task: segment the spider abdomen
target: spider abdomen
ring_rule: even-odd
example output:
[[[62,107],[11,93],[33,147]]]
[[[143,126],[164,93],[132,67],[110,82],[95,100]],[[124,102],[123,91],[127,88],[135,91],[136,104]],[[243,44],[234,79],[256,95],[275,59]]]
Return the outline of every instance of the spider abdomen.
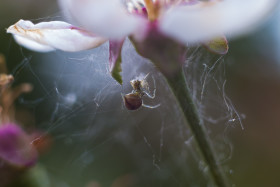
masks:
[[[136,110],[142,106],[142,98],[140,94],[136,92],[137,93],[133,93],[125,94],[127,95],[123,96],[125,105],[128,110]]]

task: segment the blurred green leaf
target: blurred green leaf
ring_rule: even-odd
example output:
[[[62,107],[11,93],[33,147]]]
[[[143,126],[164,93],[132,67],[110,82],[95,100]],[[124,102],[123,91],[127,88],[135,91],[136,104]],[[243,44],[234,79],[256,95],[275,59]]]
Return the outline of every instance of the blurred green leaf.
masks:
[[[28,170],[24,173],[14,182],[12,184],[10,187],[50,187],[50,181],[47,172],[44,167],[40,166],[42,165],[37,164],[36,166]]]
[[[203,43],[204,47],[208,49],[210,51],[217,54],[223,55],[227,53],[229,48],[228,46],[228,42],[226,38],[223,35],[222,37],[218,37],[210,41],[206,42]]]

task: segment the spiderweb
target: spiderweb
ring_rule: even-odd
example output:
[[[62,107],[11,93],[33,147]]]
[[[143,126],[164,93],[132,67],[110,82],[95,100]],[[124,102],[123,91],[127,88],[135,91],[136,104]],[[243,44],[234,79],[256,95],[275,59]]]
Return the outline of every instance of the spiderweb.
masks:
[[[192,135],[186,125],[175,101],[163,78],[149,61],[137,55],[129,41],[126,41],[123,51],[123,71],[124,85],[120,86],[111,78],[108,68],[108,44],[89,51],[77,53],[66,53],[58,51],[50,54],[36,54],[22,50],[23,61],[13,70],[16,80],[27,80],[32,82],[35,86],[34,94],[22,96],[19,100],[20,105],[28,106],[35,117],[36,127],[45,131],[52,136],[53,143],[51,151],[41,157],[41,161],[47,170],[53,186],[82,186],[91,185],[110,186],[114,184],[122,184],[131,182],[132,186],[212,186],[206,164],[202,161]],[[233,149],[227,135],[230,128],[240,124],[243,129],[242,120],[243,116],[239,114],[226,94],[226,58],[211,54],[200,47],[189,48],[187,60],[184,66],[185,75],[200,113],[206,124],[218,154],[220,163],[226,166],[226,162],[231,156]],[[156,85],[152,83],[152,79],[148,79],[151,91],[156,86],[156,99],[144,99],[145,103],[153,105],[161,104],[161,106],[155,109],[142,108],[134,112],[129,111],[124,107],[121,95],[131,91],[129,81],[134,78],[149,73],[155,79]],[[226,172],[230,173],[230,168],[226,168]]]
[[[212,186],[206,164],[202,161],[192,135],[186,124],[175,100],[164,79],[150,62],[137,54],[129,41],[126,41],[122,52],[123,60],[123,73],[124,85],[120,86],[112,79],[108,69],[108,43],[94,50],[76,53],[67,53],[59,51],[47,54],[36,54],[20,48],[22,61],[14,67],[12,73],[15,77],[15,84],[22,82],[31,82],[34,86],[34,91],[30,94],[21,96],[18,101],[18,105],[28,108],[35,118],[35,127],[49,133],[52,138],[52,149],[41,157],[40,161],[48,172],[53,187],[102,186],[115,186],[129,183],[133,186]],[[226,93],[227,84],[226,77],[226,58],[211,54],[201,47],[193,47],[188,50],[188,55],[184,66],[184,70],[186,78],[196,104],[212,139],[219,157],[219,162],[225,166],[225,172],[230,173],[231,169],[226,167],[227,160],[231,158],[233,148],[227,135],[232,127],[244,128],[241,120],[245,117],[240,115]],[[155,86],[151,78],[148,79],[151,91],[156,87],[156,97],[152,100],[144,97],[144,103],[151,105],[161,104],[159,108],[152,109],[144,108],[131,112],[124,107],[121,95],[131,92],[129,81],[139,76],[145,76],[148,72],[155,80]],[[44,18],[45,22],[50,18]]]

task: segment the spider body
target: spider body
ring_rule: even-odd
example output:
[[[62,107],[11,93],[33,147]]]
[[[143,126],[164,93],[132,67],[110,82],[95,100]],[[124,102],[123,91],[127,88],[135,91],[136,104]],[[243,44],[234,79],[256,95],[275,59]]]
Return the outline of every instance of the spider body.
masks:
[[[160,105],[152,106],[151,106],[143,104],[143,96],[146,96],[152,99],[155,97],[155,89],[153,95],[150,95],[149,92],[149,86],[146,80],[149,74],[148,74],[142,79],[134,79],[130,81],[130,83],[133,89],[132,92],[127,94],[123,96],[124,103],[127,109],[130,110],[136,110],[140,108],[142,106],[149,108],[155,108],[159,106]]]

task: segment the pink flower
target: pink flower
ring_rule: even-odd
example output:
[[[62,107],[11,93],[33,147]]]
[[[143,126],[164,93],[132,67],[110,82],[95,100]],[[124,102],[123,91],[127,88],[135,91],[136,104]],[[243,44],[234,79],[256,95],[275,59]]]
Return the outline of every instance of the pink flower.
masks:
[[[5,162],[17,168],[24,168],[32,166],[36,164],[38,154],[35,148],[31,143],[31,140],[29,136],[17,125],[10,123],[8,124],[1,124],[0,131],[0,159]]]
[[[186,43],[193,42],[203,42],[224,34],[238,35],[254,27],[274,6],[277,0],[211,0],[209,1],[189,0],[103,0],[60,0],[60,4],[65,13],[70,19],[75,21],[84,28],[99,35],[112,39],[118,39],[130,35],[143,35],[142,31],[146,29],[149,21],[157,21],[161,32],[170,37]]]
[[[0,64],[1,62],[0,75],[0,164],[0,168],[7,166],[11,168],[22,169],[28,168],[32,166],[36,163],[38,155],[37,151],[34,145],[32,145],[32,137],[27,134],[20,126],[13,122],[15,121],[15,108],[13,104],[16,98],[22,93],[26,93],[32,91],[32,86],[28,84],[21,84],[11,89],[11,84],[14,79],[12,75],[7,75],[7,69],[5,60],[4,56],[0,54]],[[0,179],[2,176],[0,172]]]
[[[29,21],[21,20],[8,28],[7,32],[13,34],[17,42],[21,45],[32,50],[46,52],[58,49],[66,51],[77,51],[89,49],[96,47],[104,43],[105,41],[110,40],[110,69],[114,78],[120,83],[122,83],[120,74],[121,70],[121,60],[120,55],[123,41],[128,35],[139,52],[138,47],[142,46],[141,54],[151,60],[151,55],[144,52],[151,46],[145,46],[148,38],[153,40],[151,36],[156,37],[156,42],[168,39],[165,41],[173,41],[182,47],[188,45],[200,43],[213,52],[220,54],[225,54],[228,50],[227,40],[225,39],[224,34],[230,37],[242,34],[254,28],[276,4],[278,0],[211,0],[207,1],[193,0],[61,0],[59,1],[63,11],[67,17],[82,28],[79,28],[67,23],[59,21],[45,22],[34,24]]]

